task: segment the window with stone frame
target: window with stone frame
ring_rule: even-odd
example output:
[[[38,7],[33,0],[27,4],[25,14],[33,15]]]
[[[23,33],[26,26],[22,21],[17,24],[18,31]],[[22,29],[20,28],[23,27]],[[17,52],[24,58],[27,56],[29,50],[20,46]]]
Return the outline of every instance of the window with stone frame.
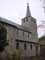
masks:
[[[28,22],[28,16],[26,19],[26,22]]]
[[[19,42],[16,42],[16,49],[19,49]]]
[[[8,45],[7,38],[7,30],[2,23],[2,26],[0,23],[0,51],[1,53],[4,49],[6,45],[7,46]]]
[[[0,42],[2,40],[6,40],[7,38],[7,32],[6,28],[2,27],[1,29],[0,27]]]
[[[36,20],[32,18],[32,20],[31,21],[35,23],[36,23]]]
[[[24,44],[24,50],[28,49],[27,48],[26,44]]]
[[[30,48],[32,51],[32,45],[31,43]]]
[[[23,19],[23,23],[25,23],[25,19]]]
[[[34,20],[33,20],[35,24],[36,22],[35,18]]]

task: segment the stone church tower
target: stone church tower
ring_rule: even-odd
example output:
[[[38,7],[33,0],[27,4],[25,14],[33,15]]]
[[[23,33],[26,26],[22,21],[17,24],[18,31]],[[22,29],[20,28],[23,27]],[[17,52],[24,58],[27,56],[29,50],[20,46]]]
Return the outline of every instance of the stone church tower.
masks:
[[[37,42],[38,41],[37,38],[37,28],[36,19],[31,16],[30,8],[29,7],[29,3],[27,3],[27,6],[26,17],[25,16],[22,20],[22,25],[23,27],[28,29],[28,30],[32,32],[32,41],[36,42],[35,41]],[[34,40],[35,39],[37,40]]]
[[[31,15],[29,7],[29,3],[27,3],[27,6],[26,17],[22,19],[22,23],[23,27],[25,27],[29,28],[30,24],[29,24],[31,21]]]

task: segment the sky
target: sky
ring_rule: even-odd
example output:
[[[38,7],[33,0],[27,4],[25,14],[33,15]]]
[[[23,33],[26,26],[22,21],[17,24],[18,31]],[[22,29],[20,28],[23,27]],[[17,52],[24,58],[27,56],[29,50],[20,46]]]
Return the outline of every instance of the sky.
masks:
[[[37,26],[43,23],[41,22],[44,18],[45,20],[43,10],[42,5],[43,7],[42,2],[43,1],[37,0],[0,0],[0,17],[2,17],[10,20],[11,21],[12,21],[18,24],[21,24],[21,19],[25,17],[26,15],[27,2],[28,3],[29,3],[31,13],[32,17],[36,18],[37,24]],[[38,28],[38,36],[40,37],[45,33],[42,31],[45,31],[41,28]]]

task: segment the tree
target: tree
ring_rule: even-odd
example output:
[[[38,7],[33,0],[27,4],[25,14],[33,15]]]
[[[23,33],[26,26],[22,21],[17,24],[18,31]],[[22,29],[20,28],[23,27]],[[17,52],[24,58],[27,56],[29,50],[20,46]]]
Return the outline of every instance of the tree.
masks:
[[[45,41],[45,35],[43,35],[43,36],[39,38],[39,43],[41,41]]]

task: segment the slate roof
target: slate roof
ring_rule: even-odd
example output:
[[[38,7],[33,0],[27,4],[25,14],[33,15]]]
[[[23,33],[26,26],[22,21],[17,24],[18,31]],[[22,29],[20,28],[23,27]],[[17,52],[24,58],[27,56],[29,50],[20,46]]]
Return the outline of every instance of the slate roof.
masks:
[[[31,33],[29,30],[21,25],[15,23],[7,19],[0,17],[0,21],[6,23],[15,27],[21,29],[30,33]]]

